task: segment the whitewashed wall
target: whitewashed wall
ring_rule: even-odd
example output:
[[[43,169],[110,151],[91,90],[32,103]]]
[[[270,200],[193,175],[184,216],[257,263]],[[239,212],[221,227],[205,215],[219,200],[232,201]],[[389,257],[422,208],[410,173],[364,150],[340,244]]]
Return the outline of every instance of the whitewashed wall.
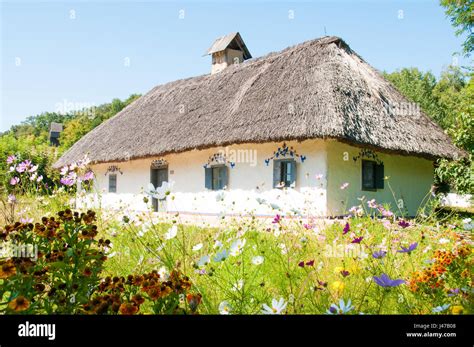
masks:
[[[385,165],[385,176],[389,177],[384,189],[375,191],[362,191],[361,186],[361,161],[354,162],[353,157],[359,154],[360,148],[341,143],[334,140],[309,140],[301,142],[287,141],[288,146],[293,146],[297,153],[305,155],[308,159],[303,163],[297,159],[297,183],[295,189],[280,190],[272,188],[273,176],[273,162],[266,166],[265,161],[283,143],[253,144],[230,146],[228,150],[242,150],[256,154],[255,161],[236,162],[235,168],[229,168],[229,179],[227,189],[222,191],[210,191],[205,188],[205,175],[203,166],[213,154],[223,147],[170,155],[163,157],[168,161],[169,181],[175,184],[165,204],[166,211],[194,214],[210,215],[253,214],[261,216],[271,216],[276,214],[274,207],[280,208],[282,213],[297,212],[304,216],[338,216],[346,213],[350,207],[362,203],[357,199],[364,196],[365,200],[376,199],[377,203],[390,203],[393,212],[397,212],[397,202],[401,199],[409,215],[415,215],[420,205],[430,197],[430,189],[433,182],[433,163],[428,160],[415,157],[376,153]],[[100,195],[88,195],[88,202],[82,201],[89,207],[100,204],[104,208],[142,210],[149,208],[151,203],[145,204],[143,199],[150,179],[150,164],[156,157],[111,164],[101,164],[93,166],[96,177],[96,190]],[[109,165],[117,165],[124,174],[117,173],[117,193],[107,193],[108,179],[105,174]],[[342,191],[340,186],[346,182],[350,185]],[[342,160],[346,152],[349,160]],[[320,174],[324,177],[320,180],[315,177]]]
[[[253,144],[229,146],[227,150],[239,150],[247,155],[236,159],[235,168],[229,168],[229,179],[227,189],[222,191],[210,191],[204,188],[205,175],[203,166],[213,154],[224,147],[169,155],[164,157],[168,161],[169,181],[174,183],[171,196],[167,199],[166,208],[171,212],[206,214],[238,214],[275,215],[274,207],[278,206],[285,213],[296,210],[303,215],[321,216],[326,214],[326,175],[327,169],[325,144],[324,140],[309,140],[302,142],[287,142],[287,146],[293,146],[296,152],[307,157],[304,163],[297,159],[297,183],[295,189],[281,190],[272,188],[273,176],[273,162],[266,166],[265,162],[282,143]],[[162,157],[156,157],[111,164],[99,164],[92,167],[96,176],[96,189],[101,197],[89,195],[88,207],[99,204],[107,208],[120,208],[127,207],[142,211],[148,207],[143,201],[144,193],[150,180],[150,165],[153,160]],[[124,174],[117,173],[117,193],[108,193],[108,178],[105,174],[109,165],[117,165]],[[317,174],[323,174],[323,179],[316,179]]]

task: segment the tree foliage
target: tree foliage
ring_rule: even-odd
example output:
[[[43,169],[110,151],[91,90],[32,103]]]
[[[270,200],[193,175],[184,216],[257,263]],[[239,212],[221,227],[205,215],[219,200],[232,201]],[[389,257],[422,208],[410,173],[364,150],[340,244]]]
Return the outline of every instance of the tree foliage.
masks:
[[[466,56],[470,55],[474,48],[474,2],[471,0],[441,0],[440,3],[445,9],[445,14],[449,17],[452,24],[456,29],[456,35],[460,36],[462,35],[466,35],[466,38],[463,44],[463,52]]]

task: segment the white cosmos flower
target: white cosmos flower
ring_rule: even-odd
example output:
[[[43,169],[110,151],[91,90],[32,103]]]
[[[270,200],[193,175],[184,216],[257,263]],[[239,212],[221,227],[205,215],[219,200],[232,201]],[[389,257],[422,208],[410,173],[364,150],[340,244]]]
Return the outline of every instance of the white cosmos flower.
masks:
[[[198,267],[202,267],[209,263],[210,261],[210,257],[207,255],[202,256],[198,261],[197,264]]]
[[[255,265],[261,265],[264,261],[264,257],[262,256],[256,256],[252,258],[252,263]]]
[[[224,249],[215,254],[214,260],[215,262],[219,262],[223,261],[228,258],[229,254],[229,252],[225,249]]]
[[[244,285],[244,281],[245,280],[241,279],[237,281],[238,282],[234,284],[232,288],[232,291],[238,291],[242,290],[242,289]]]
[[[219,306],[219,311],[221,315],[229,315],[232,309],[230,305],[227,301],[222,301]]]
[[[286,308],[287,304],[283,298],[280,298],[280,300],[272,299],[272,307],[270,307],[266,304],[263,304],[262,314],[266,314],[274,315],[277,314],[282,314],[283,312]]]
[[[146,193],[153,198],[160,200],[162,200],[166,199],[166,196],[169,195],[174,184],[173,182],[167,183],[169,182],[164,181],[160,187],[155,188],[153,184],[151,183],[148,184],[148,189]]]
[[[216,240],[214,244],[213,248],[218,248],[222,246],[223,245],[221,241],[217,240]]]
[[[198,243],[200,244],[196,244],[192,249],[193,251],[197,251],[201,249],[202,249],[203,245],[202,243]]]
[[[440,238],[438,242],[441,244],[444,244],[449,243],[449,239],[445,238],[441,238],[441,240]]]
[[[246,241],[245,239],[236,239],[232,244],[230,248],[230,253],[232,256],[236,256],[240,254],[242,252],[245,245]]]
[[[158,275],[159,274],[161,279],[165,281],[167,281],[169,277],[169,274],[167,270],[163,265],[158,271]]]
[[[178,231],[178,227],[175,225],[173,225],[165,234],[164,236],[166,240],[169,240],[174,238],[175,237],[176,237]]]

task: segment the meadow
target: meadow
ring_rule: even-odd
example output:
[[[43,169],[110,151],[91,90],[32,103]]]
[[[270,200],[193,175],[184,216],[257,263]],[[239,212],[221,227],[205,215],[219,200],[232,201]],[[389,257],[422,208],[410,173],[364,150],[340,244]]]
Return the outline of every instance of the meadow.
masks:
[[[472,288],[472,211],[464,214],[443,212],[433,206],[412,220],[390,211],[390,207],[361,197],[359,205],[351,208],[345,217],[337,219],[324,219],[298,215],[282,215],[276,205],[273,218],[223,216],[218,224],[195,226],[176,215],[157,214],[151,211],[135,212],[127,209],[90,211],[75,208],[78,195],[70,178],[90,182],[93,174],[80,171],[86,164],[73,167],[74,175],[63,171],[62,187],[55,188],[50,194],[38,194],[38,181],[24,178],[15,184],[16,194],[3,194],[1,201],[1,239],[3,253],[11,246],[33,245],[36,256],[28,258],[17,254],[2,254],[0,275],[0,311],[7,314],[33,313],[114,314],[429,314],[468,314],[473,312]],[[34,164],[28,163],[24,176],[31,177]],[[168,191],[167,198],[172,199],[173,193]]]

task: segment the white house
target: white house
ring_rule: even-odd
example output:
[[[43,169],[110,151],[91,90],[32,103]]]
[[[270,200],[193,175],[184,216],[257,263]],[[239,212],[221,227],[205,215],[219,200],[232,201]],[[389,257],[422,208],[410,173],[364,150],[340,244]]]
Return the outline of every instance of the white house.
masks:
[[[393,212],[405,211],[412,216],[429,195],[433,181],[434,162],[438,157],[454,158],[465,154],[453,145],[447,135],[414,104],[407,100],[377,71],[369,65],[339,37],[325,37],[303,43],[253,60],[239,33],[234,33],[218,39],[207,52],[212,55],[212,74],[175,81],[158,86],[83,137],[58,160],[56,167],[67,165],[87,154],[91,160],[102,205],[113,208],[125,203],[136,209],[154,208],[161,211],[208,215],[233,214],[275,215],[275,208],[285,213],[295,212],[306,216],[337,216],[345,214],[350,207],[360,204],[360,197],[391,205]],[[149,183],[160,187],[164,181],[173,183],[172,192],[161,204],[154,200],[145,205],[143,198]]]

